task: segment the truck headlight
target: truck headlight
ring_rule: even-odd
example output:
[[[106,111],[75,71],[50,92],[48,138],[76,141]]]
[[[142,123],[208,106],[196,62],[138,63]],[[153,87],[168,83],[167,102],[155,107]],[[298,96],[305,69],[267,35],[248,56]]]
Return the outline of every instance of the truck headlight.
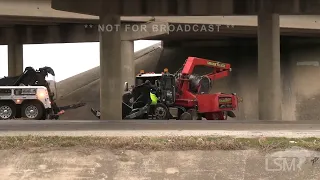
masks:
[[[45,89],[38,89],[37,91],[37,95],[38,99],[44,98],[44,97],[48,96],[48,91]]]

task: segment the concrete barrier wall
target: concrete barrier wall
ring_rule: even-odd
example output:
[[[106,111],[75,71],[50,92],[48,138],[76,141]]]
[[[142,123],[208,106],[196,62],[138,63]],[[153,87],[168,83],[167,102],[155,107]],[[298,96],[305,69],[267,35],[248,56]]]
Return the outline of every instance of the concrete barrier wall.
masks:
[[[290,89],[291,91],[292,102],[295,102],[295,106],[296,116],[297,119],[305,119],[320,120],[320,116],[319,112],[320,106],[320,65],[319,67],[320,59],[320,46],[301,46],[292,49],[289,54],[289,57],[291,61],[292,69],[291,78],[292,84]]]

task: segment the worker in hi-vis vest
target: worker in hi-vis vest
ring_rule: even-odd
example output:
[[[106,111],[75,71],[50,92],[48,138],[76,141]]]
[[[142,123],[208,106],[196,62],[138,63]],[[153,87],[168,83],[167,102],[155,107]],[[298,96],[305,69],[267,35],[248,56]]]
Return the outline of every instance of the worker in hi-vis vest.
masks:
[[[157,98],[156,94],[155,94],[151,92],[150,91],[151,105],[156,105],[158,101],[158,96]]]

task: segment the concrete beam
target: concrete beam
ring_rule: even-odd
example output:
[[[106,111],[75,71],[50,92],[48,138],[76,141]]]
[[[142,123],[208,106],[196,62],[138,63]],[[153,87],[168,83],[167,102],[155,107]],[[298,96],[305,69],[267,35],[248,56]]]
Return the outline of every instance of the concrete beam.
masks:
[[[259,118],[261,120],[282,120],[282,112],[281,108],[282,96],[281,85],[280,62],[280,34],[279,19],[279,15],[270,13],[266,11],[267,12],[261,12],[258,17],[258,87]]]
[[[190,1],[190,9],[189,7],[190,11],[190,15],[196,16],[200,16],[204,14],[204,13],[208,13],[209,12],[211,8],[209,8],[209,1],[207,0],[199,0],[195,1]]]
[[[122,79],[121,46],[121,37],[120,31],[112,31],[108,32],[100,32],[100,79],[101,77],[100,86],[100,102],[101,120],[122,120],[122,93],[121,89],[123,89]],[[120,16],[100,16],[100,24],[110,24],[114,26],[120,25]]]
[[[102,25],[66,24],[60,24],[62,25],[38,26],[19,26],[19,41],[24,44],[32,44],[55,43],[64,43],[87,42],[99,42],[99,31],[110,31],[107,26]],[[165,35],[169,35],[169,24],[160,22],[154,22],[150,23],[130,24],[122,24],[120,29],[121,33],[122,40],[129,40],[153,39]],[[0,44],[3,45],[10,43],[12,41],[7,34],[11,27],[4,27],[0,29]]]
[[[132,2],[128,3],[128,1],[120,2],[122,1],[117,0],[113,1],[97,0],[92,0],[88,1],[84,0],[75,2],[74,0],[65,0],[61,1],[53,0],[51,2],[51,6],[53,9],[70,12],[99,16],[103,15],[112,14],[121,14],[123,8],[124,10],[125,4],[130,4],[130,6]],[[133,0],[133,2],[139,3],[137,2],[141,0]],[[131,9],[129,12],[132,13]]]
[[[57,0],[51,0],[51,5],[52,9],[69,12],[80,13],[82,14],[95,15],[99,16],[101,14],[102,8],[102,0],[92,0],[88,1],[84,0],[79,1],[69,0],[61,0],[63,1]]]
[[[98,21],[97,10],[101,9],[101,0],[81,0],[77,1],[73,0],[0,0],[0,20],[9,21],[13,22],[18,20],[22,22],[51,22],[55,23],[60,22],[67,22],[71,23],[78,22],[83,22]],[[142,0],[123,0],[123,5],[120,9],[123,16],[169,16],[173,15],[186,16],[190,16],[189,10],[193,7],[188,4],[186,0],[178,0],[177,6],[172,6],[172,2],[164,0],[162,1],[152,1],[148,0],[145,4]],[[211,1],[209,0],[210,6],[210,11],[207,11],[208,7],[201,7],[201,9],[206,9],[200,14],[205,16],[220,15],[237,15],[241,14],[246,15],[256,15],[257,11],[256,8],[247,8],[250,7],[255,7],[257,0],[217,0]],[[273,0],[278,14],[314,14],[320,14],[320,6],[319,1],[315,0],[310,1],[306,0],[279,0],[277,1]],[[233,9],[238,9],[239,6],[242,12],[233,12]],[[159,7],[153,5],[159,3]],[[92,14],[95,16],[89,15],[83,15],[86,14]],[[24,23],[16,23],[20,25]],[[134,19],[136,17],[129,17]],[[64,11],[70,11],[68,12],[62,12]],[[152,7],[151,9],[147,7]],[[83,14],[78,14],[82,12]]]
[[[260,0],[243,0],[239,1],[231,0],[215,0],[214,2],[215,6],[210,6],[211,0],[191,0],[186,3],[179,2],[177,3],[172,3],[171,1],[163,0],[153,1],[149,0],[145,1],[139,0],[108,1],[96,0],[87,1],[61,0],[52,0],[52,8],[58,10],[80,13],[94,15],[99,15],[103,13],[114,13],[123,16],[168,16],[172,15],[179,16],[190,16],[194,15],[201,16],[236,15],[257,15],[259,11],[256,5],[259,6]],[[283,15],[302,14],[320,14],[320,2],[317,0],[310,1],[306,0],[300,0],[300,4],[297,0],[281,0],[276,1],[272,1],[272,12]],[[135,3],[135,7],[131,5]]]
[[[231,14],[229,15],[233,14],[234,9],[233,6],[233,0],[226,0],[222,1],[208,1],[208,5],[207,9],[208,9],[215,12],[219,12],[221,14]]]
[[[132,34],[128,33],[121,35],[124,36],[123,40],[144,39],[162,39],[195,38],[199,37],[209,39],[213,39],[217,37],[229,36],[242,36],[243,34],[252,36],[256,36],[257,17],[235,17],[237,16],[229,17],[202,17],[202,24],[197,23],[196,22],[201,22],[201,17],[196,17],[180,18],[170,16],[172,17],[155,18],[158,21],[145,24],[139,24],[139,26],[146,25],[147,32],[142,33],[141,29]],[[83,26],[86,24],[63,24],[65,23],[57,25],[40,25],[36,26],[30,25],[20,25],[19,32],[20,42],[24,44],[62,43],[89,42],[99,42],[99,31],[97,23],[92,26],[87,25],[87,27]],[[280,17],[281,27],[281,35],[299,36],[304,37],[319,37],[319,33],[320,27],[318,22],[317,24],[317,16],[294,16],[290,17]],[[194,26],[195,22],[199,27],[204,26],[214,25],[215,29],[214,32],[206,31],[208,32],[192,32],[170,31],[166,34],[168,32],[157,30],[153,31],[148,27],[164,27],[167,21],[172,21],[169,25],[170,29],[178,29],[178,25],[184,27],[185,25]],[[10,27],[2,27],[0,30],[0,44],[5,45],[12,41],[6,34],[5,31]],[[150,17],[141,18],[140,21],[147,21]],[[216,25],[221,25],[218,33]],[[228,27],[222,24],[226,24],[235,25]],[[132,23],[126,23],[125,25],[132,26]],[[188,19],[191,22],[187,22]],[[161,35],[162,33],[167,35]]]

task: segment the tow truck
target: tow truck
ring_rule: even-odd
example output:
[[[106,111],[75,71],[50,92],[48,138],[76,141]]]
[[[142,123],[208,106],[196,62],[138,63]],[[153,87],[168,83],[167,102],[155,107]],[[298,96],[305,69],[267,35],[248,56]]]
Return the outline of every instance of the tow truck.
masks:
[[[50,73],[54,78],[55,74],[52,68],[48,67],[44,67],[37,70],[31,67],[26,67],[24,71],[21,75],[13,77],[5,77],[0,79],[0,120],[5,120],[19,118],[24,118],[36,120],[55,119],[59,119],[59,116],[69,109],[74,109],[85,105],[85,103],[81,103],[58,107],[55,101],[55,95],[48,82],[46,78]]]

